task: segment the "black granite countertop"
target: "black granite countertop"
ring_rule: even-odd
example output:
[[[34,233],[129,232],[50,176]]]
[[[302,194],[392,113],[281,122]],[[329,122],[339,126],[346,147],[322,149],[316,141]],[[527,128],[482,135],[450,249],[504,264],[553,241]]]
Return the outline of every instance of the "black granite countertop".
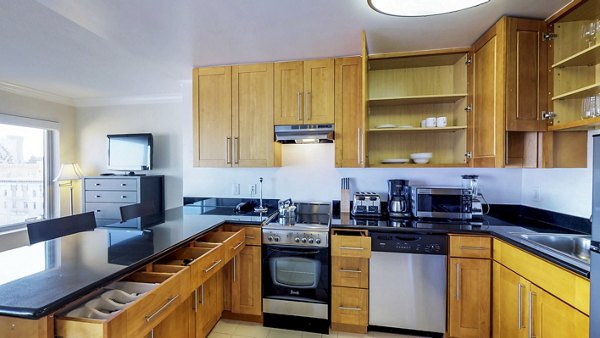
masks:
[[[242,219],[237,219],[231,215],[216,215],[209,212],[215,208],[186,206],[167,210],[164,222],[141,230],[132,230],[109,228],[97,228],[93,231],[83,232],[36,244],[0,252],[0,261],[10,265],[8,271],[0,274],[0,315],[4,315],[36,319],[52,313],[61,307],[114,280],[136,270],[167,252],[186,243],[192,239],[217,227],[226,221],[245,224],[260,224],[271,219],[275,214],[252,215]],[[20,265],[28,267],[20,270]]]
[[[341,214],[334,209],[331,222],[331,228],[343,228],[366,229],[370,231],[402,233],[444,233],[467,234],[488,234],[503,240],[554,263],[584,277],[589,278],[590,270],[589,264],[562,254],[550,249],[532,243],[521,237],[520,234],[545,233],[566,233],[581,234],[581,232],[571,229],[529,219],[516,217],[512,213],[509,221],[490,216],[485,216],[481,219],[472,221],[410,220],[398,220],[390,219],[385,216],[369,218],[361,217],[355,218],[348,214]],[[515,210],[503,210],[503,212],[511,212]],[[581,220],[575,220],[574,223],[581,223]],[[579,230],[581,224],[577,224]]]

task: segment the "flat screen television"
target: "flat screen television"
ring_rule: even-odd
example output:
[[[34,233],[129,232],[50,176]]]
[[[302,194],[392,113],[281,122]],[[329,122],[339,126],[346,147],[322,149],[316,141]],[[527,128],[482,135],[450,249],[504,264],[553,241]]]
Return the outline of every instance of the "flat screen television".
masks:
[[[108,170],[119,170],[132,172],[138,170],[148,170],[152,169],[153,153],[153,138],[151,133],[141,133],[139,134],[119,134],[107,135],[108,141]]]

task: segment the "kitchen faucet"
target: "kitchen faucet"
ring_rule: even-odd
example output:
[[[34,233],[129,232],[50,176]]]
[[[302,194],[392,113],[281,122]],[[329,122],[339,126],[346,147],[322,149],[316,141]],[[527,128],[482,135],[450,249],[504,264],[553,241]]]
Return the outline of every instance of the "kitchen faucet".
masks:
[[[263,204],[263,189],[262,185],[263,179],[262,177],[259,178],[260,186],[260,199],[259,206],[254,209],[255,212],[263,213],[268,211],[268,208],[264,207]]]

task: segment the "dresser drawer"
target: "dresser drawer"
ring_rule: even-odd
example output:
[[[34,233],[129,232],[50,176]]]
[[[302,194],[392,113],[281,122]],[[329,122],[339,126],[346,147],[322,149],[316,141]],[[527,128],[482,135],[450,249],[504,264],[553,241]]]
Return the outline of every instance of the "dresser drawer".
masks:
[[[110,179],[84,179],[84,188],[86,191],[97,190],[128,191],[137,191],[137,179],[120,178]]]
[[[120,215],[120,207],[131,204],[132,203],[114,203],[109,202],[105,203],[85,203],[85,212],[94,211],[96,219],[115,219],[120,220],[121,216]]]
[[[190,267],[191,272],[191,281],[189,293],[209,279],[225,265],[225,260],[223,248],[221,244],[211,243],[203,243],[202,247],[185,247],[177,250],[159,261],[160,264],[181,266],[186,265]]]
[[[137,201],[137,192],[133,191],[85,191],[86,204],[92,202],[113,202],[129,204],[136,203]]]
[[[255,226],[245,226],[241,225],[225,224],[223,228],[227,231],[231,231],[236,232],[241,229],[245,229],[245,239],[246,245],[255,246],[260,246],[262,241],[262,231],[261,227]]]
[[[486,236],[464,236],[450,235],[450,256],[453,257],[478,258],[492,258],[492,242],[490,237]]]
[[[84,301],[69,307],[63,313],[55,315],[55,332],[57,337],[72,338],[118,338],[130,336],[142,336],[147,333],[171,312],[186,298],[188,294],[181,294],[182,289],[189,290],[189,268],[185,267],[152,265],[145,272],[137,272],[86,297]],[[119,302],[105,301],[117,298]],[[106,295],[119,290],[111,297]],[[121,308],[110,307],[116,304]]]
[[[359,235],[355,236],[341,235],[333,234],[331,240],[331,255],[341,257],[370,258],[371,254],[371,239],[369,236]]]
[[[332,283],[333,286],[339,286],[361,288],[368,288],[369,284],[369,260],[366,258],[344,257],[333,256],[331,259]]]
[[[332,323],[364,326],[368,326],[368,290],[366,289],[339,287],[332,287],[331,306],[331,319]]]
[[[208,242],[209,243],[217,243],[222,244],[226,263],[239,253],[245,246],[245,229],[243,228],[235,232],[225,231],[217,231],[211,232],[205,235],[200,238],[195,242],[200,244]]]

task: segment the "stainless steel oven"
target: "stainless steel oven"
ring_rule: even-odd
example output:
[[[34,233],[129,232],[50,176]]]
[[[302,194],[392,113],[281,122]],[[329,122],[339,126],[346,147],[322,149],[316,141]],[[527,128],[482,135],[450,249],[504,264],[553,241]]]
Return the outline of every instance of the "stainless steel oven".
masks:
[[[262,267],[263,273],[263,302],[264,326],[310,331],[320,333],[328,333],[329,321],[329,304],[330,300],[329,283],[329,213],[319,216],[303,214],[300,206],[295,220],[290,224],[273,223],[263,227]],[[329,203],[325,208],[329,212]]]
[[[473,203],[472,192],[470,189],[456,188],[441,188],[419,187],[412,187],[411,196],[411,206],[413,216],[419,218],[434,218],[457,219],[473,219]]]

